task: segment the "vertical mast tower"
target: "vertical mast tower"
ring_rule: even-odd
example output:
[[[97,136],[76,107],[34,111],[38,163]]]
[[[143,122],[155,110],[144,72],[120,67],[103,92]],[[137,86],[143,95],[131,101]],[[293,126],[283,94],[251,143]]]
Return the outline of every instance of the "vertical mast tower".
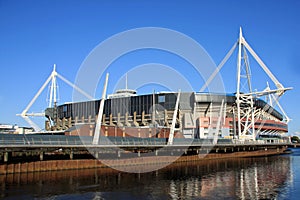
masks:
[[[273,98],[269,98],[270,102],[268,103],[272,106],[278,106],[284,115],[286,124],[290,121],[290,120],[280,105],[278,101],[281,96],[288,90],[293,88],[285,88],[272,73],[269,69],[247,42],[243,36],[242,32],[242,28],[240,28],[239,37],[237,41],[223,59],[214,71],[200,90],[200,93],[204,91],[221,69],[237,48],[238,48],[237,66],[236,79],[236,90],[235,94],[236,100],[236,108],[233,108],[233,111],[236,117],[234,117],[236,121],[234,124],[236,128],[235,133],[239,139],[255,139],[259,131],[255,129],[255,122],[262,118],[262,116],[267,112],[267,108],[256,108],[255,104],[255,100],[263,96],[268,96]],[[266,74],[269,77],[276,87],[276,89],[272,89],[268,86],[265,90],[257,92],[258,91],[253,91],[251,83],[251,72],[247,52],[249,52]]]

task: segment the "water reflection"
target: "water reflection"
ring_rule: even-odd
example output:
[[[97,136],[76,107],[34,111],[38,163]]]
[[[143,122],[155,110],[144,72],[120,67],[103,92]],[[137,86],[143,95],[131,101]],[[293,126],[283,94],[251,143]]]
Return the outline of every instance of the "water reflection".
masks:
[[[132,174],[121,172],[111,169],[97,169],[31,173],[0,176],[0,181],[1,197],[5,198],[30,199],[34,198],[69,199],[79,199],[83,198],[90,199],[210,199],[214,198],[229,199],[266,199],[275,198],[280,190],[290,181],[291,175],[290,156],[273,156],[275,157],[245,158],[225,160],[213,160],[202,162],[184,163],[174,164],[163,169],[153,172],[141,174]]]

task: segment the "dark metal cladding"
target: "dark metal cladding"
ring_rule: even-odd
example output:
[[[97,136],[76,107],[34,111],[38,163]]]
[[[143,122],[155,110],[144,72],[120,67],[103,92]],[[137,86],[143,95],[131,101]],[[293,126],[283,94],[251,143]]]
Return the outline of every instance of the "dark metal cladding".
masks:
[[[235,103],[235,96],[234,96],[223,94],[200,93],[196,93],[195,97],[195,101],[198,103],[221,103],[222,101],[223,100],[228,103],[231,104]]]
[[[265,111],[269,113],[270,113],[281,121],[282,119],[283,121],[283,115],[280,113],[275,109],[268,104],[264,101],[260,99],[256,99],[254,105],[259,108],[261,108]]]
[[[114,98],[105,100],[104,113],[108,117],[111,113],[114,117],[119,113],[123,115],[127,114],[132,115],[135,111],[137,115],[141,115],[143,111],[149,115],[152,111],[154,103],[157,110],[161,109],[172,110],[174,109],[178,93],[168,92],[164,93],[141,95],[128,97]],[[182,92],[180,99],[180,109],[185,110],[192,110],[194,106],[194,101],[198,104],[205,103],[221,103],[223,99],[228,104],[235,104],[236,98],[234,94],[218,94],[204,93]],[[79,102],[72,103],[68,103],[61,105],[57,107],[57,117],[61,119],[64,118],[74,118],[78,116],[86,118],[91,117],[95,117],[99,111],[100,100],[93,101]],[[269,105],[264,101],[260,99],[255,99],[254,105],[259,108],[263,108],[267,112],[271,114],[280,120],[284,120],[282,114]],[[153,103],[153,96],[155,101]]]

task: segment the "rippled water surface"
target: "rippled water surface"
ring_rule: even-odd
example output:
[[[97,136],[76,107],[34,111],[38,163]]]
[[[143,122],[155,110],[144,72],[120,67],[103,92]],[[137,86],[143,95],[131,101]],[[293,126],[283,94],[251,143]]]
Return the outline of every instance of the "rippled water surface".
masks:
[[[201,199],[299,199],[300,195],[300,149],[293,149],[294,153],[287,155],[267,157],[230,159],[188,163],[175,164],[154,172],[138,174],[134,174],[119,172],[112,169],[97,169],[31,173],[0,176],[0,184],[1,198],[8,199],[107,199]],[[137,172],[140,167],[136,167]]]

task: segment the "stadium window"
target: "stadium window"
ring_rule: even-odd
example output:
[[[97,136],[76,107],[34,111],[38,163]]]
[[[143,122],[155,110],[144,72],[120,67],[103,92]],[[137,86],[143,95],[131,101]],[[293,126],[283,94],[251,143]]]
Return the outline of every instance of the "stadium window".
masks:
[[[164,103],[165,101],[165,96],[159,96],[158,99],[159,104],[160,103]]]

